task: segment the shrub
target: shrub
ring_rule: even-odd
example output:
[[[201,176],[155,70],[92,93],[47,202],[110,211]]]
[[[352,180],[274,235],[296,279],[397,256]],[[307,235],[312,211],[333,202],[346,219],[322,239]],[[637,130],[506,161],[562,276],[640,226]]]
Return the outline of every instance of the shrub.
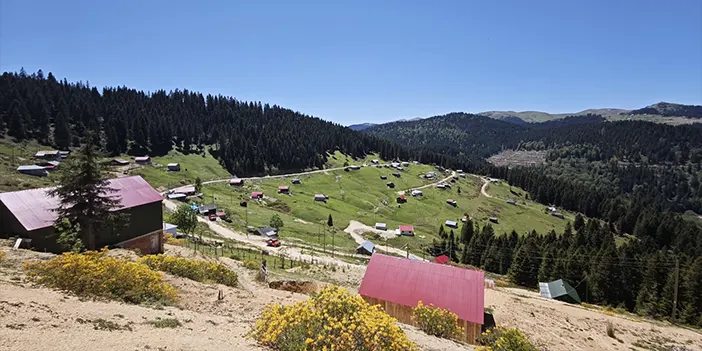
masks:
[[[416,350],[416,345],[411,342],[400,328],[395,324],[396,320],[388,315],[378,306],[371,306],[358,295],[351,294],[344,289],[336,286],[329,286],[307,300],[286,306],[275,304],[267,305],[251,331],[251,336],[261,344],[277,350],[321,350],[326,349],[349,350],[382,350],[386,351],[409,350]]]
[[[193,260],[180,257],[160,255],[152,255],[141,257],[137,262],[145,265],[153,269],[163,271],[178,276],[194,280],[200,282],[213,282],[230,286],[237,286],[237,274],[223,265],[218,263]]]
[[[149,321],[145,323],[152,325],[156,328],[176,328],[182,326],[181,322],[176,318],[167,318],[165,319],[160,319],[153,321]]]
[[[413,313],[412,318],[419,328],[428,334],[431,335],[444,338],[456,338],[462,330],[458,324],[458,318],[456,314],[446,309],[439,308],[432,305],[427,306],[423,305],[422,301],[419,301],[418,305],[413,308]]]
[[[185,239],[179,239],[175,238],[170,234],[166,234],[165,237],[165,243],[172,245],[183,246],[185,245]]]
[[[246,260],[244,263],[244,267],[251,270],[255,270],[259,269],[260,265],[256,260]]]
[[[475,351],[538,351],[537,347],[531,343],[523,333],[517,329],[507,329],[496,327],[481,334],[481,335],[478,339],[478,343],[485,346],[478,347]]]
[[[4,250],[0,250],[0,262],[2,262],[5,258],[6,254]]]
[[[67,291],[83,296],[95,296],[121,300],[132,303],[174,302],[177,297],[177,291],[169,284],[163,281],[162,275],[140,264],[117,258],[106,256],[107,248],[100,251],[87,251],[83,254],[73,253],[65,253],[46,261],[33,261],[24,263],[29,278],[43,285]]]
[[[606,327],[606,334],[611,338],[616,338],[615,335],[615,330],[613,325],[611,322],[607,322]]]

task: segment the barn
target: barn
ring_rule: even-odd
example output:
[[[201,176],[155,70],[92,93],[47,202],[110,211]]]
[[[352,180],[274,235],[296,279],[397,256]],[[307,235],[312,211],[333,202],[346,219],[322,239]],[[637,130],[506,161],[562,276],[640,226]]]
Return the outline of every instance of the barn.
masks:
[[[142,156],[140,157],[135,157],[135,162],[138,164],[151,164],[151,158],[148,156]]]
[[[289,186],[279,186],[278,189],[278,193],[286,194],[289,193]]]
[[[167,166],[167,170],[170,171],[180,171],[181,169],[180,164],[178,163],[168,163]]]
[[[414,229],[412,225],[400,225],[399,227],[400,235],[414,236]]]
[[[378,254],[372,255],[359,289],[359,293],[366,302],[373,305],[379,305],[390,315],[402,323],[416,325],[412,318],[412,310],[421,300],[424,305],[432,305],[450,310],[459,317],[459,326],[463,329],[458,339],[474,344],[481,331],[481,326],[484,321],[484,272],[457,267]]]
[[[357,247],[356,252],[359,254],[367,255],[371,255],[374,253],[375,249],[375,245],[370,241],[367,240]]]
[[[131,248],[140,249],[143,254],[163,252],[163,229],[162,196],[143,179],[139,175],[108,180],[108,187],[115,189],[114,196],[120,199],[120,207],[112,210],[130,215],[125,227],[117,231],[113,227],[94,234],[92,243],[85,243],[88,249],[97,249],[105,246]],[[47,193],[52,188],[39,188],[0,194],[0,237],[8,238],[12,237],[29,238],[35,250],[58,253],[62,251],[61,247],[56,241],[53,225],[57,217],[55,210],[59,204],[59,199],[51,196]]]
[[[265,193],[257,191],[251,193],[251,198],[254,199],[263,199]]]
[[[233,186],[242,186],[244,184],[244,180],[239,178],[234,178],[230,180],[229,184]]]

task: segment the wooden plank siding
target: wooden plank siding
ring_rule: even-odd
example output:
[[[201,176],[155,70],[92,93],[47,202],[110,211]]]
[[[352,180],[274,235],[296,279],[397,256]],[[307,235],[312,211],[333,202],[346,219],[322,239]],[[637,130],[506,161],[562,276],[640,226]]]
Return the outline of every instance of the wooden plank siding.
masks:
[[[366,302],[372,305],[380,305],[385,311],[389,315],[396,319],[401,323],[416,326],[418,325],[412,319],[412,307],[404,305],[397,304],[383,300],[361,295]],[[459,319],[458,323],[462,331],[458,339],[461,341],[472,344],[476,344],[478,338],[481,332],[481,325],[464,320]]]

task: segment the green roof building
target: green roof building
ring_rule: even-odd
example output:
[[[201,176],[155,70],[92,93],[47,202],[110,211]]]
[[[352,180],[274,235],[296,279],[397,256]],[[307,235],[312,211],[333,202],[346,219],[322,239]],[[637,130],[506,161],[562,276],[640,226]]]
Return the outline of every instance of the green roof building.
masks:
[[[546,283],[539,282],[540,291],[540,295],[546,298],[554,299],[570,303],[575,303],[579,304],[581,301],[577,292],[572,286],[565,281],[561,279]]]

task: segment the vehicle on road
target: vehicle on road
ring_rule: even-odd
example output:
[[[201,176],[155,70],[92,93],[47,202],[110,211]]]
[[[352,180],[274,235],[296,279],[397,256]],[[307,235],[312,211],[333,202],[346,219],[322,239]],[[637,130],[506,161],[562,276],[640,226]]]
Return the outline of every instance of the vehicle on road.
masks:
[[[266,241],[267,246],[276,247],[280,247],[281,245],[280,241],[277,239],[270,239]]]

